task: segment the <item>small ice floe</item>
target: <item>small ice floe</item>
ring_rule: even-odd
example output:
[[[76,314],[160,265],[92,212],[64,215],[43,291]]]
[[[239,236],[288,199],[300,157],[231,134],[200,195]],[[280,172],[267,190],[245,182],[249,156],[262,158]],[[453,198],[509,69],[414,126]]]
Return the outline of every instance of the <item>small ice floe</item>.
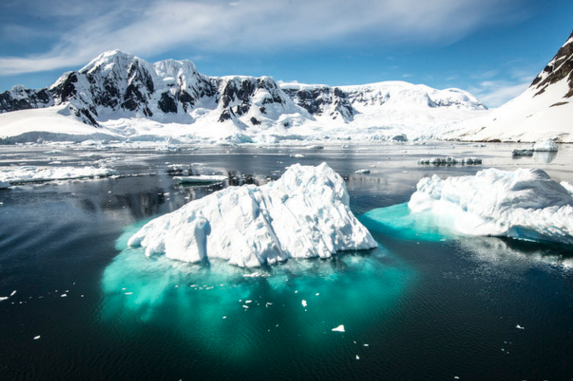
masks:
[[[558,151],[558,147],[554,140],[552,139],[545,139],[547,140],[538,141],[534,144],[533,149],[536,152],[556,152]]]
[[[512,152],[512,156],[515,157],[522,157],[533,156],[534,152],[534,150],[532,149],[514,149]]]
[[[302,303],[302,306],[306,308],[307,306],[307,301],[306,300],[302,300],[301,305]]]
[[[522,330],[526,328],[524,327],[523,327],[518,324],[516,326],[517,329],[521,329]]]
[[[124,295],[131,295],[134,293],[132,292],[125,292]]]
[[[5,300],[9,299],[9,297],[0,297],[0,302],[4,301]]]
[[[366,343],[362,345],[365,347],[369,347],[369,344]]]
[[[41,337],[41,335],[38,335],[34,337],[33,340],[39,340]]]
[[[293,158],[304,158],[304,155],[302,154],[296,153],[298,154],[291,154],[290,157]]]
[[[252,300],[246,300],[245,303],[247,304],[252,303]]]
[[[242,305],[243,308],[248,309],[249,307],[250,306],[244,305]]]
[[[357,355],[355,356],[356,360],[360,360],[360,359],[359,355]]]
[[[354,172],[357,174],[369,174],[371,173],[370,169],[361,169]]]
[[[319,150],[324,149],[324,146],[318,145],[311,145],[307,146],[307,149],[314,150]]]
[[[17,292],[17,290],[16,290],[12,291],[12,293],[10,295],[10,297],[14,296]]]
[[[344,325],[340,325],[332,329],[333,332],[345,332],[345,328]]]
[[[422,158],[418,160],[418,164],[423,165],[447,166],[458,165],[478,165],[482,164],[482,158],[472,157],[457,159],[450,156],[447,157]]]
[[[65,294],[63,294],[59,297],[63,297],[62,298],[69,296],[68,295],[64,293]]]
[[[225,181],[229,177],[222,175],[200,175],[196,176],[177,176],[173,177],[173,180],[180,184],[212,184],[219,183]]]

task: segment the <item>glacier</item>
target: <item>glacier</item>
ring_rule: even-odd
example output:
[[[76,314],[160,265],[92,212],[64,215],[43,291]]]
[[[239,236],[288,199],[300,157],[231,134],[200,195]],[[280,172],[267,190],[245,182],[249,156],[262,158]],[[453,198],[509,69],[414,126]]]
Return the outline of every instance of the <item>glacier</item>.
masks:
[[[514,171],[506,171],[492,168],[480,171],[474,176],[461,176],[442,179],[436,175],[419,180],[416,192],[412,195],[408,204],[411,214],[416,215],[430,214],[442,225],[459,234],[474,236],[504,236],[517,239],[573,244],[573,197],[566,187],[550,178],[545,171],[538,169],[518,169]]]
[[[374,249],[378,245],[369,232],[352,213],[349,207],[349,198],[344,181],[326,162],[315,167],[296,164],[289,167],[280,179],[261,186],[247,185],[240,187],[230,187],[200,199],[191,202],[179,209],[150,221],[129,239],[128,245],[132,247],[144,246],[147,257],[162,254],[169,258],[185,262],[201,262],[216,258],[241,267],[258,267],[265,264],[274,264],[293,258],[328,258],[340,251]]]

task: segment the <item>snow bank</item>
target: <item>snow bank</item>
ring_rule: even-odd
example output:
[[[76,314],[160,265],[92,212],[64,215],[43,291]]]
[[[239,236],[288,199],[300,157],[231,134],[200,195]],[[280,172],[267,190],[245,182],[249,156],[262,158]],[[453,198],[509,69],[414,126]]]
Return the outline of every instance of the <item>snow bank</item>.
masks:
[[[355,218],[349,207],[349,198],[343,179],[325,163],[315,167],[296,165],[290,167],[279,180],[259,187],[252,185],[227,188],[198,200],[193,201],[176,211],[152,220],[129,239],[129,246],[145,246],[147,256],[163,253],[170,258],[188,262],[197,262],[205,259],[218,258],[242,267],[256,267],[266,263],[272,264],[292,258],[329,257],[338,251],[369,249],[378,246],[367,229]]]
[[[412,196],[408,204],[412,213],[429,212],[450,221],[451,227],[462,234],[475,235],[506,236],[521,239],[541,241],[550,241],[573,244],[573,197],[564,187],[550,178],[544,171],[537,169],[519,169],[515,171],[505,171],[494,169],[489,169],[478,172],[475,176],[452,177],[443,180],[436,176],[422,179],[417,186],[417,190]]]
[[[46,167],[25,166],[21,167],[8,167],[0,170],[0,189],[2,182],[11,183],[18,183],[73,179],[111,176],[117,174],[115,170],[103,167],[97,168],[89,166],[83,167]]]

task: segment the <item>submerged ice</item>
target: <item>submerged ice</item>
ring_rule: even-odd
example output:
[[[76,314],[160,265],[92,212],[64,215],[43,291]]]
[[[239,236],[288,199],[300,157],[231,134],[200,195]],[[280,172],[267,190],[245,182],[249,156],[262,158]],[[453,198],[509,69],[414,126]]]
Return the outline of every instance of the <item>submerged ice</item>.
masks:
[[[408,204],[411,214],[430,214],[443,225],[447,225],[456,232],[466,235],[505,236],[513,238],[538,241],[550,241],[569,244],[573,244],[573,197],[564,186],[551,179],[547,173],[539,169],[520,169],[513,171],[506,171],[495,169],[480,170],[475,176],[451,177],[443,180],[437,176],[422,179],[417,186],[417,190],[412,196]]]
[[[327,258],[340,251],[368,249],[378,246],[366,228],[355,218],[349,207],[349,199],[344,180],[325,163],[316,167],[292,165],[279,180],[259,187],[251,185],[239,187],[230,187],[209,196],[193,201],[176,211],[152,220],[129,239],[129,246],[143,246],[147,256],[164,253],[166,257],[186,262],[198,262],[212,258],[218,258],[242,267],[255,267],[265,264],[272,264],[292,258],[309,258],[314,257]]]

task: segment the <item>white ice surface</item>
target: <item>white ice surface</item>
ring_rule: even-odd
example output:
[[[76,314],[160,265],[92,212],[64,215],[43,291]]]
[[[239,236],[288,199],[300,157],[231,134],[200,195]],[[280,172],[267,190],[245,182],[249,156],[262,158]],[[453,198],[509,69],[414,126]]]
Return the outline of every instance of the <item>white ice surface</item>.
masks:
[[[103,167],[99,168],[89,166],[83,167],[49,167],[27,166],[21,167],[5,167],[0,170],[0,182],[13,183],[35,182],[42,181],[62,180],[109,176],[117,174],[115,170]]]
[[[128,241],[130,246],[144,246],[148,256],[164,253],[167,257],[188,262],[195,262],[211,258],[219,258],[237,266],[256,267],[265,263],[272,264],[292,258],[328,257],[340,251],[368,249],[378,246],[369,232],[355,217],[349,207],[349,199],[344,180],[325,163],[315,167],[296,165],[290,167],[279,180],[259,187],[248,185],[240,187],[230,187],[190,203],[173,212],[157,218],[147,224]]]
[[[479,172],[474,176],[451,177],[444,180],[435,175],[419,181],[416,192],[412,196],[408,204],[412,213],[431,212],[460,234],[471,235],[505,236],[521,239],[540,241],[551,241],[569,244],[573,244],[573,198],[568,190],[548,176],[542,169],[520,169],[513,171],[504,171],[496,169],[488,169]]]
[[[533,147],[533,150],[537,152],[556,152],[558,151],[558,147],[555,142],[551,139],[544,139],[546,140],[541,140],[535,143]]]

